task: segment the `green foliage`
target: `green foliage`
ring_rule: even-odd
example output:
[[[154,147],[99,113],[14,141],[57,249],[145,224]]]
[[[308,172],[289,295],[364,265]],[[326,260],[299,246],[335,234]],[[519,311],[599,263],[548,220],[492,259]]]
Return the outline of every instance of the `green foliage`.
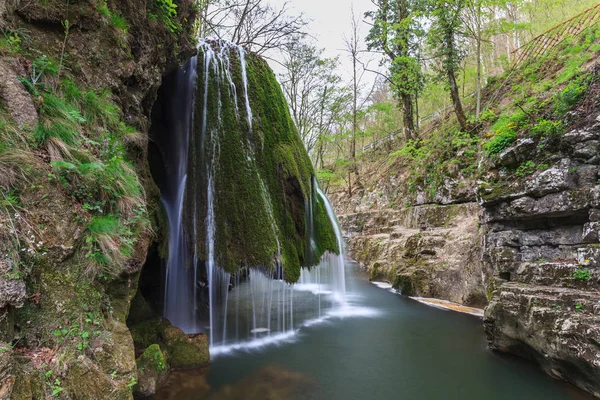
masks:
[[[0,38],[0,53],[6,52],[11,55],[16,55],[22,53],[22,47],[23,41],[29,40],[29,32],[24,29],[13,29],[9,27],[4,27],[2,30],[2,35]]]
[[[78,143],[80,139],[81,126],[85,121],[78,108],[68,103],[58,96],[44,91],[41,95],[42,100],[42,104],[39,111],[40,117],[40,121],[38,126],[33,133],[35,144],[40,145],[44,144],[51,138],[56,138],[68,145],[74,145]]]
[[[434,196],[440,184],[448,177],[471,178],[475,176],[480,137],[472,136],[452,126],[434,132],[427,138],[420,141],[410,141],[401,149],[391,155],[391,159],[399,160],[404,165],[409,168],[409,188],[413,192],[419,187],[429,192],[430,196]]]
[[[518,112],[510,116],[503,116],[492,126],[491,130],[493,133],[492,139],[485,143],[484,147],[488,156],[495,155],[500,153],[515,142],[517,138],[517,133],[519,129],[525,126],[526,117],[523,112]]]
[[[556,95],[555,100],[555,113],[558,117],[562,117],[565,114],[575,105],[580,101],[587,89],[587,82],[579,78],[578,80],[570,84],[564,89]]]
[[[120,213],[126,216],[131,216],[137,204],[143,203],[143,190],[132,167],[124,161],[121,147],[106,141],[105,146],[100,151],[107,153],[106,161],[98,160],[91,162],[79,162],[59,161],[53,162],[54,171],[62,185],[74,199],[82,203],[84,209],[100,213]]]
[[[541,138],[553,136],[557,136],[563,133],[564,127],[562,121],[555,121],[542,119],[535,125],[531,128],[530,132],[533,137]]]
[[[380,51],[388,57],[390,62],[390,80],[393,85],[392,89],[399,100],[404,96],[412,96],[423,88],[423,76],[418,58],[418,42],[423,33],[420,24],[419,14],[422,10],[420,2],[412,1],[393,3],[384,0],[382,1],[374,2],[378,7],[376,11],[367,12],[365,16],[372,21],[372,26],[366,39],[369,50],[374,49]]]
[[[524,177],[532,174],[537,170],[537,166],[534,162],[529,160],[519,166],[515,172],[515,175],[519,177]]]
[[[591,272],[590,270],[586,268],[587,269],[578,269],[578,270],[574,272],[573,277],[574,279],[584,281],[589,281],[591,278]]]
[[[122,273],[126,266],[126,262],[133,252],[133,245],[134,241],[133,234],[129,228],[123,225],[118,217],[113,215],[109,215],[102,217],[94,217],[87,227],[88,231],[85,241],[88,250],[87,257],[91,262],[87,270],[88,274],[95,276],[101,274],[108,278],[117,276]]]
[[[101,0],[96,8],[99,14],[106,18],[112,27],[120,31],[125,35],[126,35],[129,29],[129,25],[125,19],[120,13],[114,12],[109,9],[105,0]]]
[[[135,377],[131,377],[130,381],[127,385],[127,387],[130,389],[128,390],[133,390],[133,389],[137,383],[137,379]]]
[[[483,111],[480,115],[480,116],[479,120],[483,122],[494,122],[498,117],[496,113],[491,109],[490,109]]]
[[[181,31],[181,26],[177,20],[177,5],[171,0],[150,0],[150,7],[148,16],[150,20],[157,20],[161,23],[167,28],[170,33],[175,34]]]
[[[513,129],[509,128],[498,132],[487,142],[485,144],[485,149],[488,155],[497,155],[510,146],[516,141],[517,137],[517,133]]]
[[[112,13],[110,17],[110,22],[113,27],[122,31],[126,34],[129,28],[129,25],[125,19],[124,17],[117,13]]]

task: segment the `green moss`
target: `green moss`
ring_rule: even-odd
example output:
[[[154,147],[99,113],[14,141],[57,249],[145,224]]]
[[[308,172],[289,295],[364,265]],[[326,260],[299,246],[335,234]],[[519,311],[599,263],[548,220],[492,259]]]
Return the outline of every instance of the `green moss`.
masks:
[[[166,350],[168,364],[175,369],[179,369],[196,368],[206,366],[210,361],[207,336],[203,334],[195,335],[187,335],[177,328],[172,326],[168,321],[162,318],[158,318],[138,324],[131,328],[131,332],[134,343],[139,347],[148,348],[153,345],[160,345],[161,348]]]
[[[165,371],[167,368],[167,360],[160,347],[158,344],[151,344],[144,352],[136,361],[138,369],[138,372],[142,372],[146,370],[159,371]]]
[[[290,116],[288,107],[278,82],[265,61],[251,54],[247,54],[247,70],[250,102],[253,114],[252,130],[247,120],[241,72],[237,52],[232,52],[232,76],[237,88],[238,111],[229,85],[223,83],[218,87],[213,69],[209,69],[208,112],[206,120],[206,138],[203,143],[199,134],[192,138],[193,153],[191,179],[194,189],[188,191],[188,213],[196,212],[196,221],[206,221],[206,209],[192,208],[190,204],[206,204],[207,175],[212,174],[214,178],[214,208],[216,219],[215,257],[217,264],[230,272],[236,272],[241,265],[274,267],[278,255],[283,262],[286,281],[293,282],[298,279],[301,267],[316,264],[323,253],[328,250],[338,252],[335,235],[323,204],[314,198],[311,183],[314,171],[303,144]],[[315,233],[317,248],[313,257],[308,257],[308,240],[306,236],[306,203],[315,200]],[[196,109],[196,115],[203,115],[205,82],[205,69],[200,56]],[[200,233],[196,245],[200,255],[206,258],[205,237]],[[202,132],[202,118],[196,118],[195,132]],[[216,160],[213,167],[206,161],[212,159]]]

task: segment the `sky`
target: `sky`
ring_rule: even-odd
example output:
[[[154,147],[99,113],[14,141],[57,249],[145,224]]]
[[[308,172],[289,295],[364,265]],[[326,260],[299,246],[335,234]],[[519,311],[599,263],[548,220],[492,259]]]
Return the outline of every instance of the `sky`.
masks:
[[[352,75],[352,64],[349,57],[344,51],[344,35],[349,36],[351,32],[352,6],[356,16],[360,18],[360,36],[363,40],[363,48],[367,49],[363,39],[368,33],[369,27],[364,21],[364,13],[375,8],[370,0],[290,0],[289,9],[294,14],[303,13],[310,22],[307,30],[314,39],[318,47],[325,49],[324,57],[330,58],[340,55],[339,71],[347,81]],[[269,0],[271,4],[279,7],[284,4],[285,0]],[[365,83],[374,81],[375,76],[364,76]],[[377,69],[378,64],[375,60],[370,63],[370,68]],[[364,55],[365,61],[374,56]]]

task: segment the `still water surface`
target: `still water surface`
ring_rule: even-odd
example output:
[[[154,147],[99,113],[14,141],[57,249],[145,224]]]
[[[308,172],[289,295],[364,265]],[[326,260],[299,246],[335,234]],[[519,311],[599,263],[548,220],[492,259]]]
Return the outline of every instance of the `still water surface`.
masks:
[[[346,273],[347,297],[350,307],[347,313],[307,327],[303,327],[288,341],[258,349],[222,354],[215,358],[207,374],[185,372],[172,374],[169,384],[155,397],[162,400],[223,399],[291,399],[324,400],[380,399],[469,400],[528,400],[591,399],[573,387],[548,377],[535,366],[515,358],[497,354],[487,350],[481,320],[475,317],[429,307],[372,285],[356,264],[347,264]]]

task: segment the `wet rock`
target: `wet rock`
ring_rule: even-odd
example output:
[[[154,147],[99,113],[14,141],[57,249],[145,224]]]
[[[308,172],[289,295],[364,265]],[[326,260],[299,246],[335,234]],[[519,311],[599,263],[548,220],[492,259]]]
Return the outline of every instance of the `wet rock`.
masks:
[[[600,210],[596,209],[590,209],[589,212],[589,220],[593,222],[599,222],[600,220]]]
[[[590,140],[575,144],[574,147],[573,156],[578,159],[587,160],[597,155],[600,148],[600,141],[596,140]]]
[[[578,130],[573,130],[563,135],[561,138],[563,141],[571,145],[574,145],[580,143],[598,138],[598,133],[590,129],[576,129]]]
[[[15,377],[12,373],[12,355],[13,351],[7,343],[0,343],[0,399],[5,400],[9,399],[11,395],[15,381]]]
[[[536,360],[548,374],[568,381],[596,395],[600,395],[600,354],[597,349],[597,345],[600,341],[600,319],[596,305],[599,299],[598,294],[572,289],[510,283],[504,283],[497,291],[485,312],[484,324],[490,347],[495,350],[510,352]]]
[[[62,381],[62,386],[67,395],[76,399],[89,400],[107,398],[107,394],[111,399],[120,400],[132,399],[132,393],[128,386],[131,381],[125,380],[121,381],[116,385],[109,375],[111,371],[105,372],[99,368],[100,367],[85,356],[81,356],[73,360]]]
[[[136,361],[138,374],[137,385],[135,391],[142,396],[149,396],[155,394],[158,388],[159,388],[167,381],[168,375],[168,366],[167,359],[165,355],[158,344],[153,344],[147,348],[144,352]]]
[[[429,297],[433,296],[459,303],[481,306],[485,304],[486,295],[484,290],[479,249],[480,238],[477,226],[478,216],[478,207],[476,203],[416,206],[408,208],[389,210],[382,210],[343,215],[339,215],[339,219],[347,236],[347,248],[352,258],[366,267],[372,280],[381,280],[391,282],[402,294]]]
[[[26,290],[26,286],[24,280],[20,279],[19,275],[15,275],[13,265],[14,261],[10,259],[4,259],[0,254],[0,309],[1,309],[7,306],[22,307],[27,297]]]
[[[208,346],[208,340],[206,334],[199,334],[187,335],[180,329],[171,325],[165,318],[158,318],[140,323],[131,328],[131,333],[135,344],[139,347],[146,348],[154,344],[159,344],[167,353],[169,366],[173,369],[187,369],[204,367],[209,365],[210,361]]]
[[[599,241],[600,222],[589,222],[584,224],[583,228],[582,237],[582,241],[585,243],[598,243]]]
[[[528,195],[535,197],[541,197],[548,194],[570,189],[576,187],[575,175],[570,172],[570,162],[567,160],[563,160],[560,164],[556,166],[541,172],[535,176],[532,180],[528,180],[525,186],[525,190]]]

